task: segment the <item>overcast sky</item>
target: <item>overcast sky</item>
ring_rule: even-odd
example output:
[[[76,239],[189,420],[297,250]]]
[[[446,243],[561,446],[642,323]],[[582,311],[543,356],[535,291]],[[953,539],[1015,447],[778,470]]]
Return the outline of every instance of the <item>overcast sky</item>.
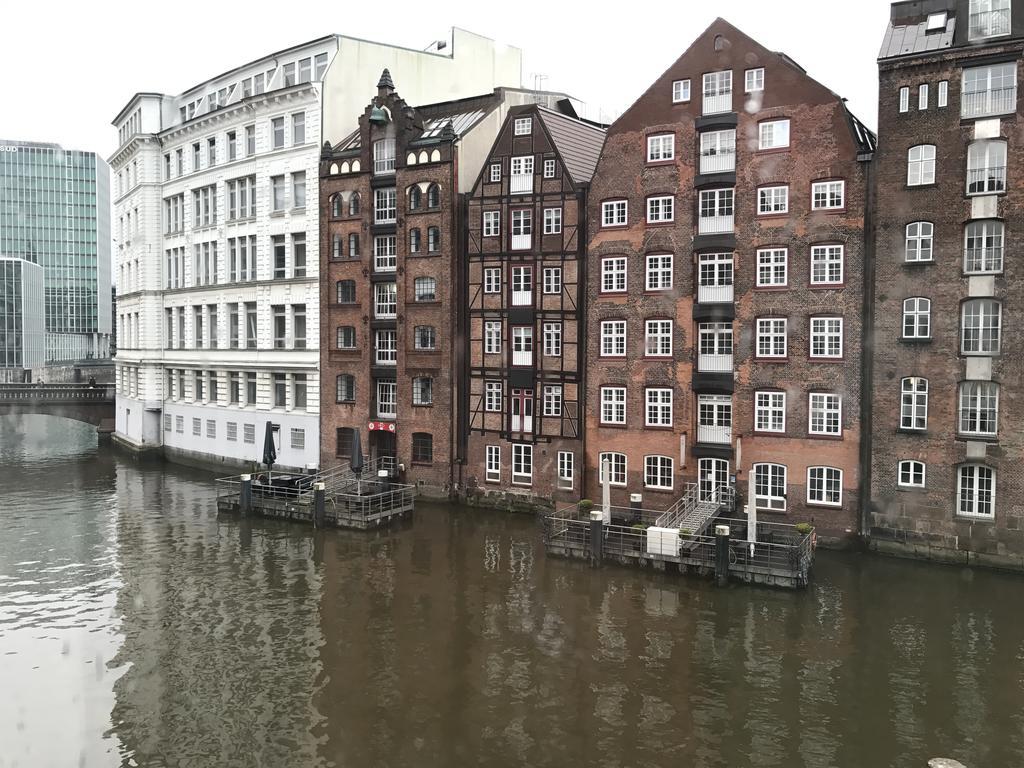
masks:
[[[876,57],[888,17],[889,0],[864,0],[854,4],[815,0],[717,0],[711,3],[556,2],[552,0],[519,0],[512,4],[455,0],[444,2],[394,0],[375,3],[331,2],[218,2],[214,0],[177,0],[167,3],[16,0],[5,5],[0,26],[0,62],[3,72],[0,138],[57,142],[68,148],[96,151],[106,158],[116,149],[116,132],[109,123],[136,91],[175,93],[266,54],[334,32],[414,48],[424,48],[434,39],[445,39],[454,25],[523,49],[523,84],[532,88],[535,75],[544,75],[543,88],[568,92],[587,104],[587,118],[611,120],[633,102],[719,14],[770,49],[786,52],[818,80],[848,100],[850,108],[873,129],[876,125],[877,80]]]

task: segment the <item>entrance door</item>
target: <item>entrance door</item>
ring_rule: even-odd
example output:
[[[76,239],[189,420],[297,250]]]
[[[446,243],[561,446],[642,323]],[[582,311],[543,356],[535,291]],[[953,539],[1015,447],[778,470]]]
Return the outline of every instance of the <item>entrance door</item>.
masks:
[[[718,492],[727,487],[729,482],[729,464],[728,460],[709,458],[701,458],[698,467],[700,500],[705,501],[715,501],[718,497]]]
[[[380,460],[382,468],[394,471],[397,463],[397,443],[395,433],[382,430],[370,431],[370,461],[376,461]]]
[[[513,389],[511,399],[512,415],[511,432],[532,432],[534,393],[533,389]]]

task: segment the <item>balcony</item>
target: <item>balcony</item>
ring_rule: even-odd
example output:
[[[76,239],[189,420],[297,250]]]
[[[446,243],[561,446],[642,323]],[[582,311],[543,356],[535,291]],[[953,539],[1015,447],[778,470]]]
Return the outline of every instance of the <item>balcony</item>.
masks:
[[[533,192],[533,173],[529,174],[512,174],[510,181],[510,194],[525,194]]]
[[[532,358],[532,349],[525,350],[514,350],[512,354],[512,365],[517,366],[525,367],[532,366],[533,361]]]
[[[968,169],[967,176],[967,194],[982,194],[1004,192],[1006,188],[1006,169],[1004,165],[1000,167],[992,167]]]
[[[387,420],[395,420],[397,417],[396,407],[394,403],[379,403],[376,410],[377,418]]]
[[[735,160],[736,156],[735,151],[717,151],[719,152],[702,153],[700,159],[700,174],[706,174],[730,172],[735,171]]]
[[[527,250],[531,248],[532,244],[532,234],[513,234],[511,237],[511,250]]]
[[[512,306],[532,306],[532,291],[528,289],[526,290],[514,290],[512,292]]]
[[[384,208],[382,209],[375,209],[374,214],[374,225],[396,224],[396,208]]]
[[[733,370],[733,354],[705,354],[701,353],[698,358],[698,371],[702,373],[731,373]]]
[[[396,304],[377,304],[375,307],[374,317],[378,320],[393,320],[397,319]]]
[[[703,97],[703,115],[709,115],[732,111],[732,90],[724,93],[705,93]]]
[[[980,39],[1010,34],[1010,8],[994,10],[971,14],[969,18],[969,40],[973,41]]]
[[[702,444],[731,445],[732,439],[732,430],[731,426],[720,426],[698,425],[697,442]]]
[[[731,283],[727,285],[702,285],[698,286],[698,303],[704,304],[725,303],[732,303],[734,299],[734,287]]]
[[[991,116],[1012,113],[1016,112],[1016,101],[1017,89],[1016,86],[971,92],[963,92],[961,98],[961,117],[966,118],[973,118]]]
[[[734,233],[734,215],[706,216],[699,217],[698,230],[698,234],[711,234]]]
[[[375,356],[375,365],[395,367],[397,364],[397,359],[395,350],[377,349]]]

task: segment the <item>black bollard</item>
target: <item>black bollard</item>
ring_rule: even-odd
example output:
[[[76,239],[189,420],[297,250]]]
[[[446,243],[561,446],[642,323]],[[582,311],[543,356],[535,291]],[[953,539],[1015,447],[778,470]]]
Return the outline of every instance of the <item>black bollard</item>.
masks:
[[[243,517],[249,516],[252,511],[252,478],[250,474],[242,474],[241,478],[239,504],[240,512]]]
[[[325,517],[325,484],[321,482],[314,484],[314,500],[313,523],[316,528],[320,528],[324,527]]]
[[[638,523],[643,522],[641,508],[642,510],[642,501],[643,499],[642,494],[631,494],[630,499],[630,503],[631,517],[634,523]]]
[[[599,510],[595,510],[590,513],[590,542],[591,564],[599,564],[603,559],[603,539],[604,533],[603,529],[604,525],[603,513]]]
[[[729,562],[730,530],[728,525],[717,525],[715,528],[715,570],[716,584],[719,586],[727,586],[729,575]]]

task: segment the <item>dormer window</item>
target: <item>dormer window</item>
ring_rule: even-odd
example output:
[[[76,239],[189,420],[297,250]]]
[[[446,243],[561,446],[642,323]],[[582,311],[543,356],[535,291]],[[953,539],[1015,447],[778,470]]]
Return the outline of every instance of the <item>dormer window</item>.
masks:
[[[927,18],[926,29],[926,33],[945,30],[947,23],[947,13],[945,12],[931,13]]]
[[[525,135],[530,135],[532,131],[532,118],[517,118],[514,122],[514,135],[518,136]]]

